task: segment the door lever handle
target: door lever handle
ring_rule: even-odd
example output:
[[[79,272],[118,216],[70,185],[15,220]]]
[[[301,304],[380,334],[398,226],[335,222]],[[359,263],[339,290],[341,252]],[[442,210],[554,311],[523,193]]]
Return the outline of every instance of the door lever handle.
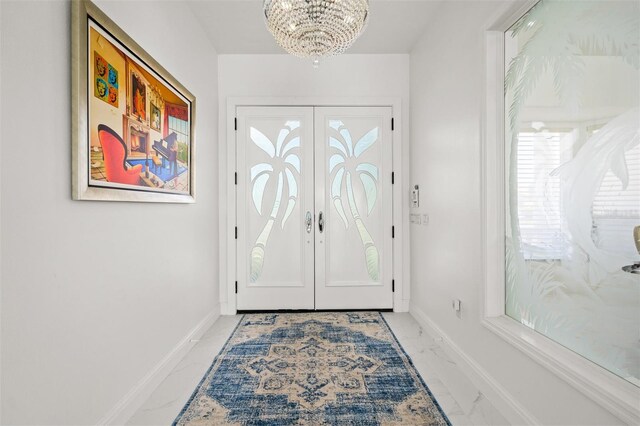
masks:
[[[310,212],[308,211],[307,210],[305,223],[306,225],[306,232],[309,233],[311,232],[312,228],[312,216]]]
[[[318,223],[319,228],[319,232],[322,233],[324,228],[324,220],[322,210],[319,214]]]

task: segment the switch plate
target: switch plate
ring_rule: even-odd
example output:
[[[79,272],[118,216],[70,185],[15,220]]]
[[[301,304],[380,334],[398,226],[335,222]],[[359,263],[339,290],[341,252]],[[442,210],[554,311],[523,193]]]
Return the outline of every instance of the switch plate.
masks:
[[[461,308],[461,301],[458,299],[454,299],[452,302],[452,308],[455,310],[453,311],[459,312]]]

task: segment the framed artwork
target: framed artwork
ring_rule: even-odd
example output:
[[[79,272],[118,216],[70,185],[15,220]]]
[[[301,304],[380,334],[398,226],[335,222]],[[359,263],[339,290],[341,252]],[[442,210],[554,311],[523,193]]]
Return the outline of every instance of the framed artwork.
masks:
[[[143,80],[143,77],[135,71],[131,71],[131,94],[130,92],[131,100],[130,104],[131,106],[131,115],[141,121],[147,121],[146,108],[146,104],[147,96],[146,85]]]
[[[161,113],[160,108],[153,103],[150,104],[151,107],[150,126],[153,130],[160,131],[161,129]]]
[[[72,2],[72,183],[72,195],[75,200],[132,201],[195,203],[195,97],[95,5],[89,0]]]

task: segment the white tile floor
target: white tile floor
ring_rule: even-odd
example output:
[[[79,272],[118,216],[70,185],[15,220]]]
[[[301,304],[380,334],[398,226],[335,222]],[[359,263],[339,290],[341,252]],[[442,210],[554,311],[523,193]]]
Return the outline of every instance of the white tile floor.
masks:
[[[508,423],[479,390],[457,368],[455,363],[432,337],[426,333],[409,313],[384,313],[384,317],[450,420],[455,425],[503,425]],[[237,324],[241,316],[221,316],[206,333],[127,423],[131,425],[170,425],[190,396]]]

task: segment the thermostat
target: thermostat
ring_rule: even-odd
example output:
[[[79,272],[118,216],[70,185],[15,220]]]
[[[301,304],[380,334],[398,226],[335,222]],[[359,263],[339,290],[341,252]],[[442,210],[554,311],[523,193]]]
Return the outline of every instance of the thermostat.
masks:
[[[414,208],[418,208],[419,206],[419,185],[414,185],[413,189],[411,191],[411,199],[412,207]]]

